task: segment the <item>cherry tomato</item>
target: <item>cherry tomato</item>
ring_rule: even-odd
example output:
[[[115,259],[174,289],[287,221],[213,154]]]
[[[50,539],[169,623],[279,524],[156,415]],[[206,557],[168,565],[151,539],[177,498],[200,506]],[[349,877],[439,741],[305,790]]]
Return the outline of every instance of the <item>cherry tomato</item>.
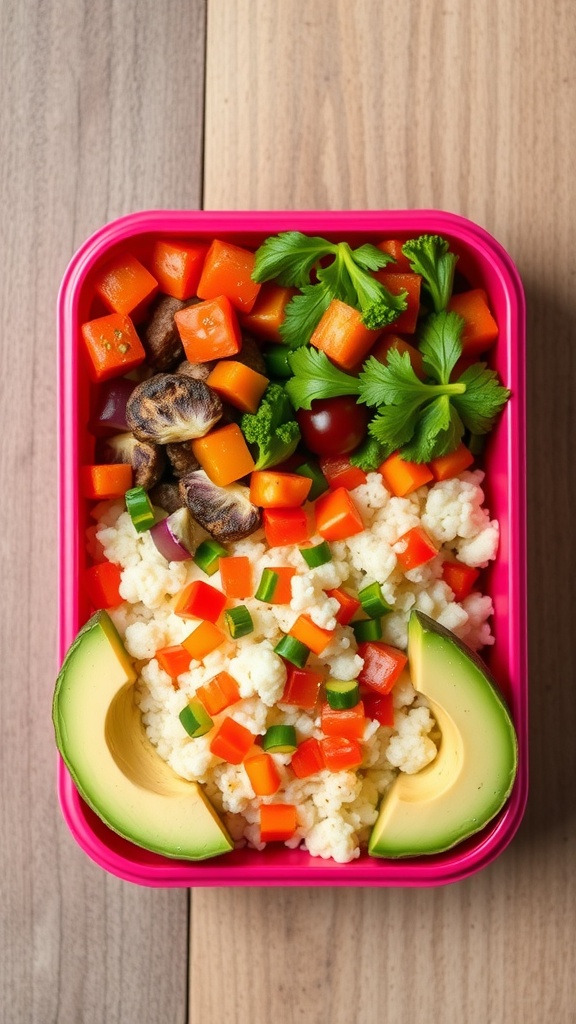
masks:
[[[311,452],[320,455],[331,455],[344,454],[351,451],[359,445],[366,435],[369,414],[365,406],[358,404],[353,396],[342,396],[323,400],[312,401],[310,411],[302,409],[297,412],[297,418],[304,442]]]

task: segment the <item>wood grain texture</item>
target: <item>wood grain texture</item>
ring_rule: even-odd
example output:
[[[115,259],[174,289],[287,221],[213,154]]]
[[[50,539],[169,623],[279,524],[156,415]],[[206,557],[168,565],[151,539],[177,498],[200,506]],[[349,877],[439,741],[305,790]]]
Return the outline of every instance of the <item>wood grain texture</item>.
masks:
[[[280,5],[270,0],[209,0],[208,24],[204,206],[208,208],[364,208],[440,207],[473,218],[495,235],[513,255],[524,279],[528,305],[530,673],[531,695],[531,795],[525,822],[510,849],[489,869],[457,886],[431,891],[351,891],[325,890],[195,891],[192,904],[190,1020],[307,1022],[465,1020],[470,1024],[576,1020],[573,937],[576,920],[576,891],[572,861],[576,836],[574,802],[576,703],[573,633],[575,552],[573,522],[575,495],[573,464],[576,298],[573,250],[576,225],[574,201],[576,8],[567,0],[542,5],[534,0],[397,2],[390,0],[287,0]],[[224,963],[227,986],[218,983]]]
[[[63,1024],[185,1022],[186,1006],[188,896],[182,891],[144,891],[107,876],[78,850],[63,822],[55,795],[55,749],[50,724],[50,704],[56,670],[56,403],[55,316],[57,288],[68,261],[83,239],[108,219],[135,209],[158,206],[198,207],[201,202],[205,12],[203,2],[168,2],[161,10],[150,0],[141,3],[5,0],[0,9],[0,242],[0,359],[0,444],[3,490],[0,553],[2,572],[0,630],[2,666],[2,741],[0,748],[0,1020],[5,1024]]]

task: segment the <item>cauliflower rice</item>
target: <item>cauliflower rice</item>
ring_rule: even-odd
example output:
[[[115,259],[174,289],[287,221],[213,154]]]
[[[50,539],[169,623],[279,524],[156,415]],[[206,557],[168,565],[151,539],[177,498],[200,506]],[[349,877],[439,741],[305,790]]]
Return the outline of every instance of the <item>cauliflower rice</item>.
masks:
[[[254,632],[236,641],[229,640],[173,681],[154,657],[160,648],[181,643],[201,620],[186,620],[173,613],[174,597],[189,581],[207,578],[193,561],[167,563],[148,533],[137,534],[122,502],[102,502],[96,509],[96,539],[108,559],[122,567],[121,595],[125,603],[109,612],[137,666],[136,696],[148,737],[160,755],[180,777],[201,782],[237,845],[263,849],[259,834],[259,809],[261,802],[288,802],[297,805],[298,831],[286,845],[305,848],[310,854],[343,863],[357,858],[377,818],[379,801],[398,771],[416,773],[435,758],[439,736],[425,699],[416,693],[405,670],[393,689],[394,728],[387,728],[368,718],[363,738],[363,763],[357,771],[323,772],[301,780],[289,769],[291,754],[272,754],[282,780],[275,797],[256,798],[244,767],[224,762],[210,752],[211,732],[199,738],[189,738],[177,716],[199,687],[224,669],[238,681],[242,700],[214,718],[215,728],[226,714],[260,737],[273,723],[294,725],[299,742],[311,736],[322,737],[319,711],[306,711],[280,703],[286,680],[285,664],[272,648],[300,615],[306,613],[317,625],[334,631],[334,638],[320,657],[311,655],[307,665],[340,680],[353,680],[363,666],[352,629],[335,622],[339,604],[324,592],[343,585],[356,590],[377,581],[393,611],[383,618],[383,642],[406,649],[409,611],[417,608],[450,629],[475,650],[493,643],[489,621],[493,610],[491,598],[475,590],[459,604],[441,576],[443,558],[455,555],[467,565],[482,568],[497,555],[499,528],[484,506],[483,473],[478,470],[419,489],[403,499],[390,494],[378,472],[350,493],[367,527],[362,533],[331,545],[332,561],[310,570],[296,546],[268,548],[262,530],[229,546],[229,554],[250,556],[256,583],[266,566],[294,566],[291,605],[271,605],[252,598],[244,601],[253,618]],[[397,562],[398,540],[408,530],[421,524],[439,549],[438,555],[422,566],[406,573]],[[219,573],[209,581],[218,588]]]

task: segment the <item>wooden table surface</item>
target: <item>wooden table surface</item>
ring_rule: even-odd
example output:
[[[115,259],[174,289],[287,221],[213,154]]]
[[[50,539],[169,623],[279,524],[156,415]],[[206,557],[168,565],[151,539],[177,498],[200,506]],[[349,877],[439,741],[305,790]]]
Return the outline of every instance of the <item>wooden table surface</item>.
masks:
[[[2,0],[0,7],[0,248],[2,523],[0,891],[0,1017],[2,1024],[201,1024],[263,1024],[461,1021],[471,1024],[575,1022],[575,618],[574,353],[576,346],[576,6],[569,0],[354,0],[165,0]],[[246,889],[148,890],[109,877],[76,847],[57,808],[50,703],[56,668],[56,473],[55,304],[59,282],[70,256],[89,233],[120,214],[143,208],[394,208],[434,206],[477,220],[503,243],[520,267],[528,299],[530,670],[531,700],[531,797],[518,837],[496,863],[462,884],[431,890]]]

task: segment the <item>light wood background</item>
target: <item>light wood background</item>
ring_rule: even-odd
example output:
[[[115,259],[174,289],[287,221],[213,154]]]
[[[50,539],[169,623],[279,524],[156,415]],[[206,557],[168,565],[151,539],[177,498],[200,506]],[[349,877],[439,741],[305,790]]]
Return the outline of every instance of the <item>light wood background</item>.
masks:
[[[206,0],[0,0],[0,449],[1,457],[0,1024],[244,1024],[434,1023],[504,1024],[576,1021],[575,954],[575,569],[574,405],[576,325],[576,7],[571,0]],[[193,208],[386,208],[438,206],[474,218],[502,241],[520,266],[528,297],[531,799],[520,834],[498,862],[462,884],[435,890],[145,890],[105,875],[74,844],[57,808],[50,703],[56,668],[55,302],[59,281],[75,248],[102,223],[127,211],[155,206]]]

